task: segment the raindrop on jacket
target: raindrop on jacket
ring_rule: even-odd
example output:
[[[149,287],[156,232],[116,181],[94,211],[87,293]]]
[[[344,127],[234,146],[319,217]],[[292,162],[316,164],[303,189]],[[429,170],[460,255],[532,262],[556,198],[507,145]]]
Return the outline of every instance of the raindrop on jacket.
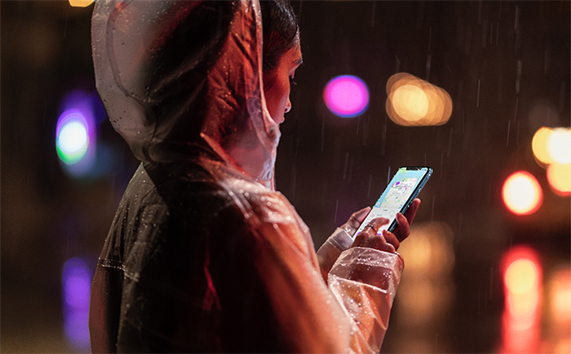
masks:
[[[113,126],[123,137],[141,162],[125,192],[105,242],[93,279],[90,310],[92,352],[379,352],[403,265],[400,256],[366,248],[349,248],[352,238],[339,228],[316,254],[309,230],[285,197],[274,189],[274,164],[280,132],[265,107],[261,79],[261,18],[258,0],[228,1],[131,1],[101,0],[96,3],[92,20],[92,43],[97,89]]]

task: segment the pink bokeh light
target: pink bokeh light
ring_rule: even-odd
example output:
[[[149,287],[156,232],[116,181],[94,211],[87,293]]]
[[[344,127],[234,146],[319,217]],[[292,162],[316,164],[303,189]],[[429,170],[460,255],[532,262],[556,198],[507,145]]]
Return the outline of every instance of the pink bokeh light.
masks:
[[[341,117],[351,118],[360,115],[368,108],[369,100],[369,94],[367,86],[363,80],[355,76],[349,75],[342,75],[334,78],[328,82],[323,92],[323,98],[326,105],[332,113]]]

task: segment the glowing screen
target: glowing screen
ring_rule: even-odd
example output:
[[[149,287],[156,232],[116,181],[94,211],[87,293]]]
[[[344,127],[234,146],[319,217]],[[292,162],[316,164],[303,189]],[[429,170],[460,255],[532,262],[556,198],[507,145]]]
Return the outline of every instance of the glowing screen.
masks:
[[[393,178],[389,185],[390,187],[385,190],[356,232],[355,235],[362,231],[370,221],[378,217],[383,217],[388,218],[390,222],[381,227],[378,231],[389,229],[396,215],[409,200],[418,189],[424,185],[431,173],[428,168],[421,168],[417,170],[408,170],[405,168],[400,168]]]

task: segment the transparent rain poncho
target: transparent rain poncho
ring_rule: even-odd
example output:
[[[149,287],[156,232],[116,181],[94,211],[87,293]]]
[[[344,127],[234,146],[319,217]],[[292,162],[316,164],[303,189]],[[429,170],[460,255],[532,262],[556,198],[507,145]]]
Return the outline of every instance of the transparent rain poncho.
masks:
[[[142,162],[125,191],[104,246],[94,276],[91,295],[90,326],[93,352],[379,352],[403,264],[398,255],[365,248],[349,248],[352,238],[339,228],[316,254],[309,230],[284,196],[274,190],[274,165],[280,133],[265,106],[262,87],[261,17],[258,0],[201,2],[195,1],[98,1],[92,19],[93,55],[97,88],[112,124]]]

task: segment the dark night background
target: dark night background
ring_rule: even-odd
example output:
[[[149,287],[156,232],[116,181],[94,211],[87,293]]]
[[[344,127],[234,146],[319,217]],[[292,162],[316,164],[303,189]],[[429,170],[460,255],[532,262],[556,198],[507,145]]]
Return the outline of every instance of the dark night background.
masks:
[[[277,189],[285,194],[311,229],[317,247],[357,209],[373,204],[399,166],[429,165],[435,173],[421,194],[422,204],[415,220],[416,227],[438,223],[448,230],[446,241],[453,257],[445,308],[427,322],[413,325],[403,316],[406,291],[422,299],[423,292],[412,285],[399,289],[382,352],[498,352],[502,338],[503,287],[500,270],[500,258],[511,246],[523,244],[532,247],[540,257],[545,283],[556,269],[571,267],[570,199],[551,192],[544,169],[535,162],[531,149],[531,137],[540,126],[570,127],[570,3],[566,1],[312,1],[292,2],[299,16],[304,64],[297,71],[291,97],[293,108],[283,125],[276,169]],[[98,137],[107,155],[98,177],[76,180],[64,173],[55,150],[55,132],[61,98],[70,90],[82,89],[95,95],[90,45],[90,18],[93,6],[73,9],[67,1],[1,1],[1,221],[1,352],[65,352],[86,351],[67,343],[63,328],[61,271],[67,259],[78,256],[94,266],[123,190],[138,163],[101,113]],[[454,106],[449,122],[437,127],[399,127],[385,114],[386,82],[395,72],[407,72],[440,87],[451,95]],[[367,111],[355,118],[339,118],[328,112],[322,99],[322,88],[332,77],[345,74],[357,75],[368,84],[371,99]],[[501,190],[504,179],[517,170],[525,170],[537,177],[544,193],[543,205],[529,217],[512,215],[502,203]],[[551,319],[545,305],[542,313],[541,352],[557,352],[557,341],[549,331]],[[415,230],[405,244],[415,244]],[[549,114],[533,115],[538,110]]]

